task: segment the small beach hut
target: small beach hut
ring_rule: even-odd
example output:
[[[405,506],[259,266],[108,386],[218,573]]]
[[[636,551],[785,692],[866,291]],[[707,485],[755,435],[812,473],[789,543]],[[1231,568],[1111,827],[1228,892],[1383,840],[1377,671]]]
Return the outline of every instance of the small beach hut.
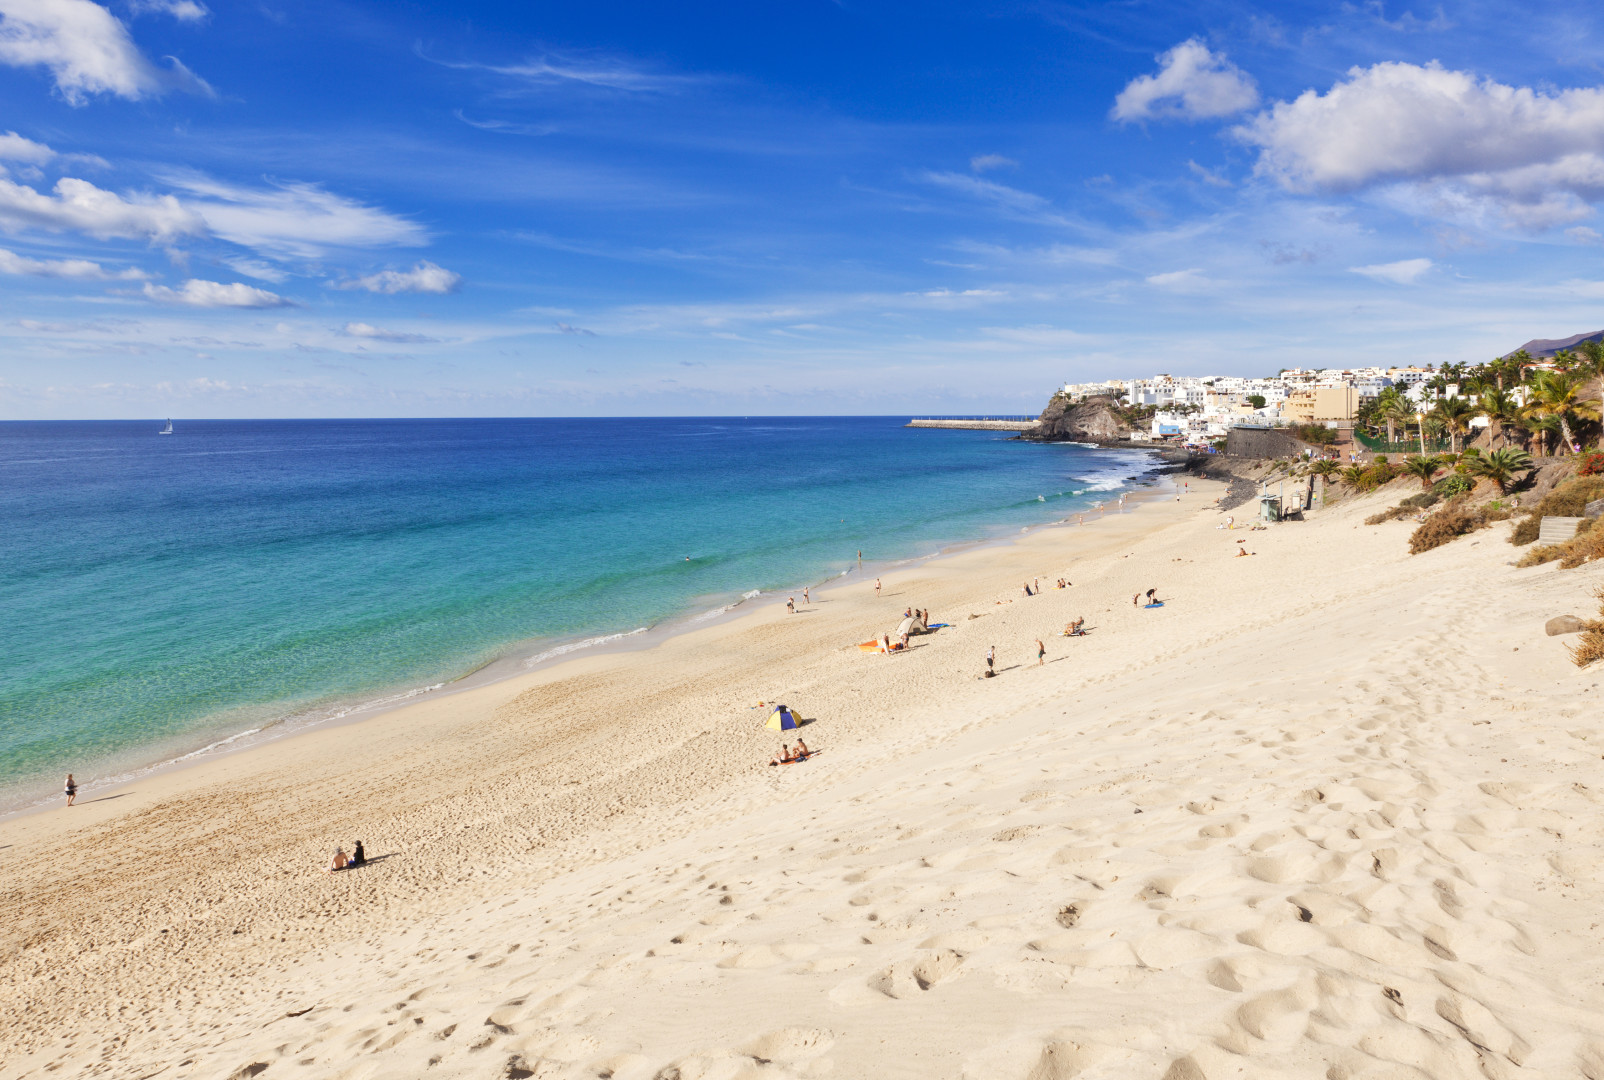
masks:
[[[776,705],[769,717],[766,726],[772,730],[781,731],[794,730],[799,727],[799,720],[794,712],[784,705]]]

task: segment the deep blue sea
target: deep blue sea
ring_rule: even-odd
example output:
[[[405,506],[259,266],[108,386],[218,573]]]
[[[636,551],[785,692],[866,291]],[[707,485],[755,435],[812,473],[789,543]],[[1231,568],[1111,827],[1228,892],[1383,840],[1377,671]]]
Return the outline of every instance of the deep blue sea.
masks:
[[[152,422],[0,423],[0,812],[31,803],[57,789],[66,771],[93,785],[239,737],[255,738],[451,681],[491,661],[524,663],[562,648],[718,610],[757,590],[764,594],[827,581],[856,566],[857,551],[873,567],[1062,518],[1115,492],[1154,465],[1144,453],[1013,442],[999,433],[906,429],[904,418],[295,421],[179,421],[168,437]]]

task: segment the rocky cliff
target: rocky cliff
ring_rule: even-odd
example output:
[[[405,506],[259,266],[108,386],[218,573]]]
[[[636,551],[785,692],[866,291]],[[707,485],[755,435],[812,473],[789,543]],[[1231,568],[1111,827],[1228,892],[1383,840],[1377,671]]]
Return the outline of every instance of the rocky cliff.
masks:
[[[1033,441],[1064,441],[1110,443],[1123,441],[1132,434],[1133,428],[1123,419],[1116,399],[1109,397],[1091,397],[1074,404],[1062,396],[1055,395],[1041,414],[1039,427],[1021,434],[1022,439]]]

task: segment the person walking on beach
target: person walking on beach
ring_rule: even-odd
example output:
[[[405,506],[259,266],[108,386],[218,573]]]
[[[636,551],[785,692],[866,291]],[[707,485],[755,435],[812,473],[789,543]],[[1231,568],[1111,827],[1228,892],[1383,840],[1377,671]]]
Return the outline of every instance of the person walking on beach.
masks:
[[[794,597],[792,598],[788,598],[787,604],[788,614],[795,614],[795,608]]]
[[[77,790],[77,786],[73,774],[67,773],[64,788],[64,793],[66,797],[66,805],[70,807],[74,805]]]
[[[994,671],[995,651],[995,645],[989,647],[986,658],[987,669],[988,675]]]
[[[810,603],[809,587],[805,587],[803,591],[803,597],[805,605]]]
[[[881,596],[881,580],[877,577],[875,584],[875,589],[877,597]]]
[[[1044,643],[1040,639],[1036,639],[1036,643],[1038,651],[1038,666],[1044,666],[1045,648]]]

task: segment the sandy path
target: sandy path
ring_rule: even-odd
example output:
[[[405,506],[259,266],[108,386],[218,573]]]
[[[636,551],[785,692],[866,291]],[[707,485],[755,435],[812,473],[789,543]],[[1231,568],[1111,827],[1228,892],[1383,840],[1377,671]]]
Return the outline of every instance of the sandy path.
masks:
[[[1583,610],[1599,571],[1516,570],[1493,532],[1411,559],[1404,525],[1358,527],[1364,505],[1250,536],[1247,560],[1194,497],[1084,530],[1057,530],[887,576],[887,597],[843,590],[806,617],[769,611],[629,657],[603,657],[179,774],[73,824],[58,813],[7,824],[5,978],[0,984],[1,1076],[81,1075],[718,1078],[838,1075],[992,1077],[1604,1077],[1604,789],[1594,673],[1578,672],[1540,628],[1549,614]],[[760,768],[775,741],[747,705],[781,695],[820,720],[805,733],[825,753],[801,768]],[[911,601],[959,622],[905,657],[867,657],[846,646]],[[358,875],[311,874],[331,833],[395,855]],[[1029,643],[1082,612],[1097,629],[1086,639],[1049,638],[1049,665],[1027,666]],[[1068,570],[1077,587],[1014,603],[1019,579]],[[51,871],[40,854],[65,840],[87,858]],[[1130,595],[1153,585],[1170,599],[1163,610],[1132,609]],[[203,868],[172,863],[179,845],[216,854]],[[993,642],[1003,677],[974,679]]]

